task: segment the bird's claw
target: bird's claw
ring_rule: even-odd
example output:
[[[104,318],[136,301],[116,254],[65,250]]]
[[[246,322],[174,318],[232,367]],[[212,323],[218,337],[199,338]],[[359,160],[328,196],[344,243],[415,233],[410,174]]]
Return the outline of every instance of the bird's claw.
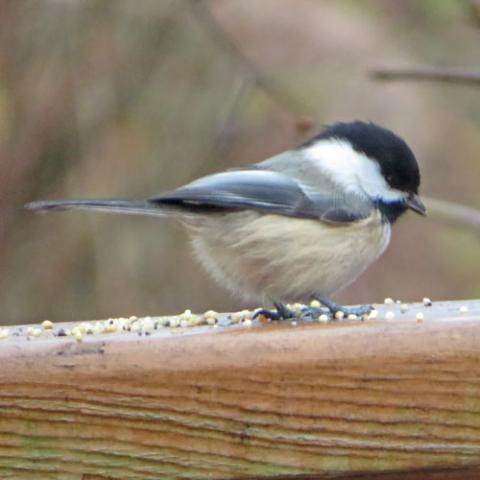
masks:
[[[316,298],[327,310],[335,319],[336,315],[340,311],[346,318],[350,315],[354,315],[358,317],[362,317],[369,314],[374,308],[373,306],[369,305],[363,305],[352,307],[346,307],[336,303],[332,302],[325,298],[321,297]]]
[[[344,307],[339,311],[343,312],[345,316],[351,315],[355,315],[359,317],[361,317],[370,313],[375,308],[371,305],[360,305],[362,306],[352,307]]]
[[[331,314],[330,310],[314,307],[306,307],[301,310],[301,319],[304,320],[316,320],[323,314]]]
[[[370,305],[360,305],[362,306],[351,307],[347,307],[339,306],[339,308],[334,308],[336,309],[330,310],[335,318],[336,312],[342,312],[345,317],[352,315],[359,317],[364,317],[362,316],[367,315],[375,308]]]
[[[329,302],[325,307],[305,307],[301,310],[300,317],[303,320],[317,320],[322,315],[326,314],[335,319],[337,312],[342,312],[345,318],[351,315],[361,317],[368,314],[375,308],[370,305],[364,305],[353,307],[344,307],[344,306]],[[296,316],[295,312],[291,310],[284,305],[279,303],[275,303],[275,310],[261,309],[256,311],[253,317],[253,319],[263,316],[268,318],[273,321],[283,320],[295,318]]]
[[[274,310],[262,309],[258,309],[255,313],[252,318],[254,320],[261,316],[262,316],[266,317],[273,321],[277,321],[282,319],[282,318],[278,312]]]
[[[279,303],[274,303],[276,310],[261,309],[256,311],[253,317],[254,320],[260,316],[264,316],[268,318],[273,321],[283,320],[290,319],[295,317],[295,312],[291,310],[283,304]]]

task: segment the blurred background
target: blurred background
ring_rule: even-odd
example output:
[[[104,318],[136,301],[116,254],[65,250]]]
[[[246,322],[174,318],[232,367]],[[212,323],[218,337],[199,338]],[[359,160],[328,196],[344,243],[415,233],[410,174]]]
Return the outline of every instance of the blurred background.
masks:
[[[187,233],[171,220],[73,212],[45,215],[24,211],[22,205],[31,200],[71,197],[147,197],[178,186],[201,175],[260,160],[298,144],[326,123],[340,120],[369,119],[391,128],[405,138],[416,154],[424,178],[420,193],[480,208],[480,85],[458,85],[408,81],[378,82],[367,73],[377,65],[427,65],[476,68],[480,60],[480,26],[473,2],[458,0],[261,0],[140,0],[0,0],[0,300],[2,323],[35,322],[47,318],[56,321],[135,315],[172,314],[186,309],[227,311],[248,307],[213,284],[190,255]],[[479,234],[408,214],[397,223],[389,251],[364,276],[335,299],[345,302],[377,302],[388,296],[412,302],[426,296],[436,299],[480,297],[480,242]]]

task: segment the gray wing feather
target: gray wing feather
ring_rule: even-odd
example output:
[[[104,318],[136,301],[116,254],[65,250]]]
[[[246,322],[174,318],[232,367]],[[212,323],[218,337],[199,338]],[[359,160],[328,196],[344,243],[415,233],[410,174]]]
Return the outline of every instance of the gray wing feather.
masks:
[[[263,212],[301,218],[317,219],[325,222],[336,223],[350,223],[368,217],[372,208],[371,202],[361,198],[352,198],[327,192],[323,194],[318,192],[310,193],[313,189],[304,187],[300,182],[282,173],[260,169],[258,170],[237,170],[211,175],[195,181],[176,190],[148,199],[152,203],[160,205],[171,205],[191,211],[208,209],[229,210],[249,209]]]

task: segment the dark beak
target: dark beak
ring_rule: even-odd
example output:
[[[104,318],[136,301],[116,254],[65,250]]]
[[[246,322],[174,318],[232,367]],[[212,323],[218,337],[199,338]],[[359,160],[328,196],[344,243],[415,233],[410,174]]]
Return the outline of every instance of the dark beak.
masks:
[[[405,203],[408,208],[419,214],[423,216],[426,216],[426,209],[423,203],[418,196],[419,195],[414,194],[410,194],[407,198]]]

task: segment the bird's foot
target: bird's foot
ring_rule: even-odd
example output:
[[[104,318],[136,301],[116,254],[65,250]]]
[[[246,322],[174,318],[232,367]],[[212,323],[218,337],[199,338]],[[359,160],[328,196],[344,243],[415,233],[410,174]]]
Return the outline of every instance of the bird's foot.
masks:
[[[261,309],[256,311],[253,317],[254,320],[260,316],[264,316],[274,321],[290,319],[296,317],[295,312],[290,309],[283,304],[282,303],[274,302],[275,310]]]
[[[335,319],[337,312],[341,312],[346,318],[350,315],[354,315],[358,317],[362,317],[370,313],[374,308],[373,306],[369,305],[362,305],[354,307],[346,307],[331,301],[325,298],[319,297],[315,298],[323,304],[328,310]]]
[[[343,312],[344,316],[348,317],[350,315],[354,315],[358,317],[363,317],[364,315],[368,315],[375,308],[371,305],[362,305],[354,307],[349,307],[339,306],[340,308],[336,311],[340,311]]]
[[[332,319],[337,318],[337,312],[342,312],[343,316],[347,317],[350,315],[354,315],[358,317],[362,317],[370,313],[373,308],[371,305],[364,305],[353,307],[346,307],[324,298],[315,297],[324,307],[313,307],[311,306],[303,308],[299,316],[303,320],[317,320],[322,315],[328,314]],[[297,317],[297,313],[292,310],[283,304],[278,302],[274,302],[275,310],[263,309],[257,310],[254,315],[253,319],[263,316],[275,321],[290,319]]]
[[[325,314],[329,314],[330,312],[328,309],[324,308],[313,307],[309,306],[311,307],[306,307],[302,308],[301,313],[301,319],[304,320],[315,320],[319,319],[320,316]]]

